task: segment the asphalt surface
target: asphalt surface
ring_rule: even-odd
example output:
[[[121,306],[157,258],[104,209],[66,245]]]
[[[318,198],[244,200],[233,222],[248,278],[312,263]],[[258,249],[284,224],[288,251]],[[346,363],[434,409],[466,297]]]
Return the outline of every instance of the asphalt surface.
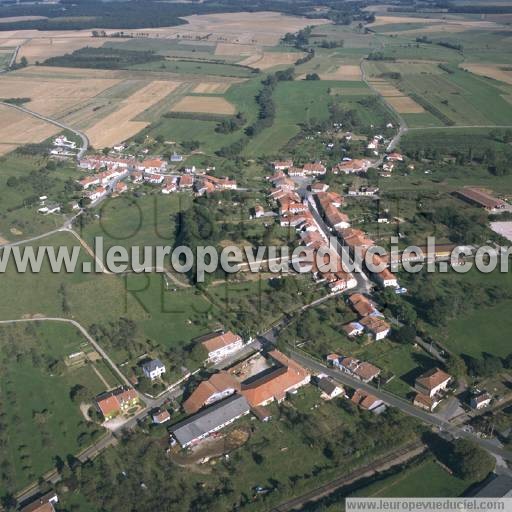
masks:
[[[317,373],[325,373],[336,381],[353,389],[360,388],[383,401],[387,404],[400,410],[404,413],[449,434],[455,438],[462,438],[467,439],[477,444],[489,452],[512,463],[512,452],[502,448],[493,441],[485,439],[482,439],[477,436],[451,424],[435,414],[431,414],[416,407],[411,403],[386,391],[364,383],[355,378],[336,369],[330,368],[319,362],[294,350],[290,350],[290,357],[298,363]]]

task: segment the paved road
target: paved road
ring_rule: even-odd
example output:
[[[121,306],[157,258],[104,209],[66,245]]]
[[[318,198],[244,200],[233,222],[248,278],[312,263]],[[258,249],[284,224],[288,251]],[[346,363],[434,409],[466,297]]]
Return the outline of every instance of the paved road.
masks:
[[[60,128],[70,131],[79,137],[82,141],[82,145],[78,152],[76,156],[77,160],[80,160],[89,148],[89,140],[86,134],[72,127],[57,120],[44,116],[26,108],[19,105],[16,105],[0,101],[0,104],[17,110],[49,123],[54,125]]]
[[[308,205],[310,210],[317,225],[327,238],[334,240],[334,248],[342,260],[354,265],[355,271],[353,274],[357,282],[357,286],[351,289],[351,293],[368,293],[372,290],[373,285],[367,275],[363,272],[362,268],[351,259],[347,247],[340,244],[337,234],[333,233],[327,225],[318,211],[312,194],[308,194]]]
[[[456,438],[464,438],[474,442],[494,455],[501,457],[509,462],[512,462],[512,452],[502,448],[493,441],[480,438],[477,436],[453,425],[436,415],[431,414],[416,407],[411,403],[384,390],[376,388],[370,384],[366,384],[338,370],[329,367],[310,357],[296,351],[290,350],[290,357],[300,364],[317,373],[323,372],[340,383],[352,388],[360,388],[382,400],[387,404],[400,410],[404,413],[432,426],[436,427],[442,431],[446,432]]]

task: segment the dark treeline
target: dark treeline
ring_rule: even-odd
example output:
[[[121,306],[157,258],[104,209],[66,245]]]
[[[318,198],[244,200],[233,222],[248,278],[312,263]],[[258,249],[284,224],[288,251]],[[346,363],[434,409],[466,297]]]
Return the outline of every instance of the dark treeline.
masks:
[[[157,61],[164,61],[165,57],[152,51],[133,51],[121,49],[85,47],[67,55],[52,57],[44,61],[44,65],[53,66],[105,69],[124,69],[134,65],[147,63]]]
[[[302,2],[285,2],[273,0],[206,0],[201,3],[169,3],[150,0],[133,0],[114,2],[103,2],[96,0],[62,0],[55,4],[19,4],[9,3],[0,8],[0,17],[31,16],[44,16],[49,19],[33,20],[24,20],[0,24],[0,30],[23,30],[27,29],[50,30],[73,30],[99,28],[114,29],[127,29],[169,26],[185,24],[183,17],[195,14],[204,14],[246,11],[250,12],[265,11],[274,11],[292,15],[300,15],[313,19],[327,17],[336,23],[349,24],[355,19],[364,19],[367,14],[360,11],[361,2],[348,3],[337,0],[306,0]],[[315,12],[314,7],[322,5],[330,9],[326,12]]]

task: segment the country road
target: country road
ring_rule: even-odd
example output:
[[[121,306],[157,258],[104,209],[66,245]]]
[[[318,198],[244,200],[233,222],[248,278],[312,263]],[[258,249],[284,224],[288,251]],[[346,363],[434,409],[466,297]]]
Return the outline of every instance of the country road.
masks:
[[[74,128],[57,120],[44,116],[26,108],[19,105],[15,105],[4,101],[0,101],[0,105],[12,108],[36,118],[54,125],[58,127],[69,131],[81,138],[82,145],[79,151],[76,156],[77,160],[80,160],[87,151],[90,145],[88,137],[85,133]]]
[[[416,407],[410,402],[384,390],[365,383],[341,371],[328,367],[322,363],[302,353],[290,349],[289,354],[292,359],[316,373],[325,373],[336,381],[344,385],[354,389],[358,388],[363,390],[382,400],[387,404],[400,410],[404,413],[419,420],[424,423],[430,425],[448,433],[457,438],[464,438],[474,442],[489,452],[512,463],[512,451],[507,450],[498,446],[494,441],[483,439],[458,427],[451,424],[435,414],[431,414]]]

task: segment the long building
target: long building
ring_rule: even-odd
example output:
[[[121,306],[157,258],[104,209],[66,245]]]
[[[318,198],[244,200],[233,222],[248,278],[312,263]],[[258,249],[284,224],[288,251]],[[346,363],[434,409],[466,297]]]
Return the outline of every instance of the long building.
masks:
[[[506,202],[500,199],[498,199],[483,191],[479,189],[473,188],[464,188],[454,192],[456,196],[471,204],[481,207],[489,211],[493,211],[503,209],[507,206]]]
[[[170,428],[170,432],[182,447],[185,448],[207,437],[211,434],[224,428],[239,418],[249,413],[250,409],[249,404],[244,396],[237,394],[233,394],[227,398],[216,403],[202,410]]]

